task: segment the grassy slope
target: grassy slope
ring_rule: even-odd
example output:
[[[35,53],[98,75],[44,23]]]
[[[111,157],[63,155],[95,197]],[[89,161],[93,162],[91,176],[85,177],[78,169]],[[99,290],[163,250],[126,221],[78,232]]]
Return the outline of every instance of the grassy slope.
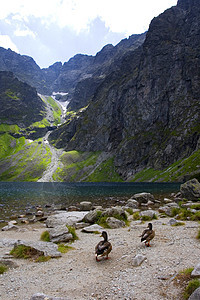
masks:
[[[20,132],[22,130],[16,125],[0,124],[0,181],[36,181],[41,177],[43,172],[51,161],[51,154],[48,145],[44,144],[38,139],[31,143],[23,137],[19,138],[14,138],[11,134]],[[98,182],[105,182],[122,181],[114,166],[114,157],[101,157],[102,153],[100,152],[85,152],[72,151],[62,154],[60,166],[54,174],[54,181],[75,181]],[[133,182],[158,181],[166,182],[181,181],[194,177],[200,180],[200,150],[196,150],[191,156],[173,164],[164,170],[156,170],[148,168],[138,173],[128,180]],[[54,124],[60,123],[60,117],[61,111],[56,102],[49,96],[47,100],[52,107],[55,121]],[[28,128],[34,131],[38,128],[42,128],[50,125],[48,121],[44,118],[41,122],[36,122]]]
[[[187,158],[178,161],[173,164],[167,168],[163,170],[156,170],[148,168],[136,174],[130,181],[134,182],[139,181],[143,182],[146,181],[150,181],[154,182],[158,181],[167,182],[182,181],[187,178],[187,179],[195,177],[199,180],[200,180],[200,150],[196,150],[198,151],[193,152],[193,154]]]
[[[0,177],[0,181],[37,181],[41,177],[43,172],[51,161],[51,157],[49,149],[47,146],[42,144],[40,139],[33,142],[29,142],[23,137],[16,139],[7,133],[0,136],[0,145],[3,146],[4,151],[0,151],[0,171],[1,169]]]
[[[106,158],[108,157],[103,158],[101,152],[87,152],[69,151],[62,155],[61,159],[62,167],[58,168],[54,175],[54,181],[79,181],[94,182],[98,182],[105,181],[103,182],[114,181],[122,181],[118,174],[116,172],[113,162],[113,158]]]

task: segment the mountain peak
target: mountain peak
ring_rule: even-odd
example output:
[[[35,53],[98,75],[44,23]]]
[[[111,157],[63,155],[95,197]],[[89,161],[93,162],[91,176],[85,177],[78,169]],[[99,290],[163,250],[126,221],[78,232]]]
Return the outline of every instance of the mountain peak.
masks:
[[[200,0],[178,0],[177,5],[179,7],[185,10],[188,10],[195,6],[200,6]]]

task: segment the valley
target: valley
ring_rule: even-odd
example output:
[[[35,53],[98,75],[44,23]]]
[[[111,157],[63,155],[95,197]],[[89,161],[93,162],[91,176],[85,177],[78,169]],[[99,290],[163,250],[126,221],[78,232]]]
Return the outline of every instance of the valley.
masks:
[[[200,56],[200,0],[178,0],[177,5],[168,9],[151,21],[148,31],[141,34],[134,34],[114,45],[107,44],[95,55],[77,54],[64,63],[56,62],[47,68],[41,69],[32,58],[18,54],[9,49],[0,48],[0,180],[5,181],[86,181],[169,182],[182,182],[194,178],[200,179],[200,99]]]

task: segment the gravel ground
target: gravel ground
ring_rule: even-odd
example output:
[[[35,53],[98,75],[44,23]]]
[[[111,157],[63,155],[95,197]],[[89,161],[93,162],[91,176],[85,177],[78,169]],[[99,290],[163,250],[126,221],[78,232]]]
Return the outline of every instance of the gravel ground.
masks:
[[[71,299],[83,300],[108,299],[135,299],[140,300],[183,299],[180,294],[181,290],[173,283],[173,279],[177,272],[190,267],[193,267],[200,262],[200,244],[196,237],[200,225],[196,222],[185,222],[184,226],[171,227],[168,223],[168,218],[153,221],[153,226],[156,232],[156,236],[152,242],[152,246],[148,248],[141,243],[139,236],[148,223],[137,225],[133,220],[130,227],[115,229],[109,229],[107,230],[113,249],[110,255],[110,259],[96,262],[94,254],[94,246],[102,239],[99,235],[84,233],[79,230],[76,231],[79,239],[72,244],[76,249],[64,254],[58,259],[52,259],[46,262],[38,263],[23,259],[19,260],[11,259],[18,264],[18,268],[12,269],[0,276],[0,299],[5,300],[29,300],[33,294],[40,292],[52,297],[64,297]],[[44,224],[38,224],[24,226],[17,232],[0,232],[0,239],[5,238],[19,239],[36,241],[40,239],[40,235],[45,229]],[[136,254],[143,254],[147,259],[138,267],[133,267],[133,259]],[[11,249],[5,248],[0,248],[0,257],[4,256]]]

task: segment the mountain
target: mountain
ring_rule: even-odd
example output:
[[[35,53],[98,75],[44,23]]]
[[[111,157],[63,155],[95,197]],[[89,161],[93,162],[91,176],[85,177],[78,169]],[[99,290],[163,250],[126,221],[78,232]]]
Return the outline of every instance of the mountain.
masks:
[[[178,0],[177,5],[167,10],[152,20],[148,32],[138,35],[133,35],[114,46],[109,44],[104,47],[94,56],[78,54],[65,63],[57,62],[48,68],[40,69],[31,57],[20,55],[10,50],[0,49],[0,144],[1,148],[0,157],[0,180],[39,180],[47,167],[51,168],[55,161],[58,167],[52,176],[53,180],[70,181],[183,181],[195,176],[200,179],[200,128],[199,124],[200,116],[200,0]],[[55,128],[60,122],[60,109],[51,97],[45,96],[38,97],[37,92],[44,95],[50,95],[54,92],[60,92],[59,98],[69,102],[65,123]],[[56,152],[52,145],[63,150]],[[48,130],[53,130],[50,134],[47,142]],[[59,162],[57,152],[62,154]],[[46,134],[43,139],[38,139]]]
[[[135,49],[128,51],[122,55],[120,60],[116,60],[108,72],[104,72],[104,76],[98,86],[92,94],[87,107],[50,135],[50,139],[57,147],[61,147],[68,151],[74,149],[81,151],[99,151],[108,152],[113,155],[115,167],[123,180],[136,180],[134,175],[143,170],[163,170],[172,164],[189,156],[200,149],[200,129],[199,125],[200,115],[200,103],[199,99],[200,87],[200,0],[179,0],[176,6],[171,8],[152,20],[144,43]],[[105,50],[109,56],[113,50],[112,46],[107,46]]]
[[[21,55],[16,53],[10,49],[6,50],[0,46],[0,71],[11,71],[20,80],[36,88],[39,93],[49,95],[53,92],[61,92],[68,93],[67,100],[70,101],[70,109],[74,109],[76,110],[86,105],[96,89],[101,83],[106,75],[111,71],[118,59],[125,53],[140,46],[143,42],[146,34],[133,35],[128,38],[123,40],[114,47],[113,45],[106,45],[102,50],[98,52],[96,56],[91,56],[80,54],[76,55],[62,65],[60,61],[47,68],[41,69],[31,57],[25,55]],[[82,92],[84,88],[84,93]]]
[[[30,86],[26,83],[21,82],[14,76],[12,72],[0,71],[0,107],[1,105],[0,114],[0,123],[5,123],[11,125],[17,125],[21,128],[27,127],[33,123],[40,121],[43,119],[45,112],[45,104],[37,94],[36,89]]]

